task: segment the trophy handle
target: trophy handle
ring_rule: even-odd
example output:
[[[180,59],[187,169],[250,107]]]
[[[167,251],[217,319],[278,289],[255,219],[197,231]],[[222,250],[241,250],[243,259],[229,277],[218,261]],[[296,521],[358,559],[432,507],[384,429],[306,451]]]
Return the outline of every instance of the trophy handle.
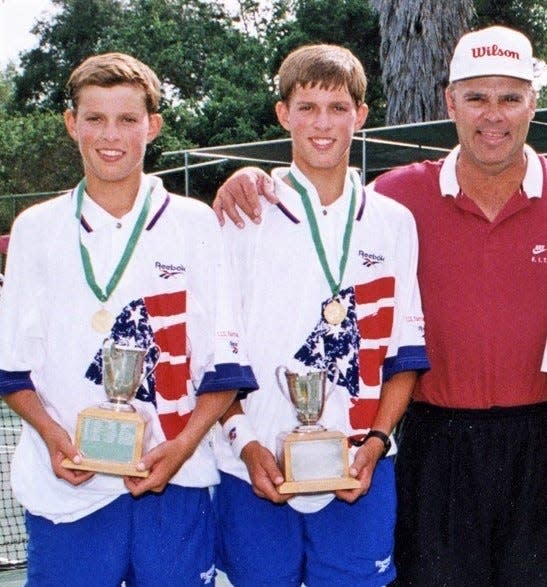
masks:
[[[110,354],[115,347],[114,346],[115,344],[113,339],[108,337],[103,340],[102,348],[103,358],[103,360],[106,353]]]
[[[330,399],[330,397],[336,388],[340,373],[340,369],[338,367],[336,363],[333,363],[334,370],[334,374],[333,379],[326,394],[325,399],[325,403],[329,397]]]
[[[278,385],[282,393],[290,403],[291,401],[289,391],[285,387],[282,382],[283,380],[281,376],[285,374],[289,369],[285,366],[281,365],[276,368],[275,373]]]
[[[161,356],[161,349],[159,345],[155,343],[155,344],[151,345],[147,350],[147,355],[153,348],[157,349],[158,353],[157,359],[150,370],[144,373],[141,378],[137,387],[137,389],[143,384],[146,379],[152,375],[159,363]]]

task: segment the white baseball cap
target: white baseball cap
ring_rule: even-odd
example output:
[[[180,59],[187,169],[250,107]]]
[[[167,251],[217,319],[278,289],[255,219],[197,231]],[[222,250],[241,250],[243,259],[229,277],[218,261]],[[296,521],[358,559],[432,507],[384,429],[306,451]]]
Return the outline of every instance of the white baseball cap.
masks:
[[[532,81],[534,76],[533,69],[532,47],[530,42],[526,36],[519,32],[502,26],[493,26],[484,29],[471,32],[463,35],[456,46],[450,66],[449,82],[453,82],[464,79],[487,76],[501,76],[512,77]]]

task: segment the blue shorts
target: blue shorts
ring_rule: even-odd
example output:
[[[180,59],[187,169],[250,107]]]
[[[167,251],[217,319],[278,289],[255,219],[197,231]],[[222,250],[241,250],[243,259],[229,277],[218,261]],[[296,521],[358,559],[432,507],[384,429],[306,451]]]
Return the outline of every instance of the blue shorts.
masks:
[[[216,487],[213,501],[218,522],[217,537],[217,566],[225,572],[232,583],[238,587],[299,587],[303,582],[309,587],[330,587],[337,585],[367,587],[379,587],[392,581],[396,577],[393,556],[396,501],[393,460],[389,458],[379,460],[374,473],[372,485],[368,493],[352,505],[335,499],[319,512],[308,514],[299,513],[286,504],[278,505],[256,496],[247,482],[221,472],[221,484]]]
[[[121,496],[100,510],[74,522],[55,524],[45,518],[27,513],[26,520],[28,535],[28,587],[117,587],[125,580],[127,587],[201,586],[214,583],[214,521],[208,489],[184,488],[169,484],[162,494],[150,493],[136,499],[128,494]]]

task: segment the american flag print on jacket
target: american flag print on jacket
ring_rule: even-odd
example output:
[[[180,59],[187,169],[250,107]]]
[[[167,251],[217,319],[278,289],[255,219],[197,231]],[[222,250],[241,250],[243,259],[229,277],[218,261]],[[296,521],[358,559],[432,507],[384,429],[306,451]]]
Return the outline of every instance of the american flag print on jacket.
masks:
[[[191,383],[186,331],[186,291],[164,293],[139,299],[128,304],[116,318],[109,337],[116,343],[131,341],[137,348],[150,349],[145,358],[144,373],[151,373],[143,381],[136,394],[136,398],[145,402],[151,402],[156,406],[162,429],[167,439],[175,438],[183,429],[191,414],[192,407],[187,388]],[[86,376],[98,385],[102,385],[102,352],[99,348],[87,372]]]

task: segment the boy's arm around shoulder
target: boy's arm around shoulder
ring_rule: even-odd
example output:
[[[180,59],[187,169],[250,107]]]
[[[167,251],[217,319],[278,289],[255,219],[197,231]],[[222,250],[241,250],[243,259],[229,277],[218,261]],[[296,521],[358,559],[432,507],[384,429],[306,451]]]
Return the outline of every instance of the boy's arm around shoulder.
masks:
[[[260,201],[262,195],[269,203],[277,203],[278,199],[275,194],[273,181],[270,176],[259,168],[248,166],[238,170],[231,175],[218,190],[213,203],[213,208],[221,225],[225,223],[225,214],[238,228],[242,228],[246,225],[240,211],[256,224],[260,223],[262,209]]]

